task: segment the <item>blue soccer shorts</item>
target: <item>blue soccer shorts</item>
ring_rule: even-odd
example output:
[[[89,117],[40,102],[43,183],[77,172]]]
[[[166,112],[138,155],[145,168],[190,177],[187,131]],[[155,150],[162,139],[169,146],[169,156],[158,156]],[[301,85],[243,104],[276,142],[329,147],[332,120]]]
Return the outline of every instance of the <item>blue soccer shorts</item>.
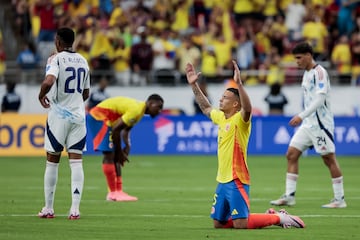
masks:
[[[103,121],[99,121],[95,119],[89,114],[87,117],[87,120],[88,128],[93,139],[93,147],[95,151],[110,152],[112,152],[114,148],[113,147],[112,134],[111,127],[110,127]]]
[[[243,184],[237,179],[227,183],[218,183],[216,191],[214,195],[213,203],[210,217],[215,220],[222,222],[226,222],[230,217],[233,219],[248,218],[250,206],[249,201],[249,185]]]

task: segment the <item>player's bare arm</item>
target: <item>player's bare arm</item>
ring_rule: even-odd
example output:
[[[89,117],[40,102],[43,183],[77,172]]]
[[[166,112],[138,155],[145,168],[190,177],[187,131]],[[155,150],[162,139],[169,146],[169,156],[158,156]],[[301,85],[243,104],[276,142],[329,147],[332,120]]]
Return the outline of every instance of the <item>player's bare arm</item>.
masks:
[[[297,114],[296,116],[295,116],[289,121],[289,125],[293,127],[295,127],[301,124],[302,120]]]
[[[203,93],[200,88],[197,82],[198,79],[201,74],[201,72],[196,73],[194,66],[190,63],[189,62],[186,66],[186,72],[187,80],[192,89],[193,92],[195,96],[195,99],[203,113],[207,116],[209,117],[212,108],[210,103],[208,99]]]
[[[128,162],[127,155],[125,155],[121,147],[122,144],[121,133],[122,132],[124,128],[125,129],[129,127],[124,123],[122,119],[120,118],[115,124],[112,129],[112,139],[114,146],[114,162],[117,162],[121,164],[122,166],[127,160]]]
[[[90,89],[84,89],[82,95],[83,97],[83,101],[86,101],[89,97],[90,93]]]
[[[234,80],[237,84],[239,92],[240,97],[241,109],[241,114],[242,116],[244,121],[246,122],[250,119],[252,108],[250,99],[244,87],[241,79],[240,70],[235,60],[232,60],[234,67]]]
[[[50,90],[52,86],[56,79],[56,77],[52,75],[47,75],[43,81],[41,85],[41,87],[40,92],[38,97],[41,104],[44,108],[49,108],[50,106],[50,102],[46,95]]]
[[[122,136],[121,136],[125,146],[124,147],[122,150],[126,156],[128,156],[130,152],[131,147],[130,136],[129,138],[130,134],[130,131],[132,127],[128,127],[124,129],[121,133]]]

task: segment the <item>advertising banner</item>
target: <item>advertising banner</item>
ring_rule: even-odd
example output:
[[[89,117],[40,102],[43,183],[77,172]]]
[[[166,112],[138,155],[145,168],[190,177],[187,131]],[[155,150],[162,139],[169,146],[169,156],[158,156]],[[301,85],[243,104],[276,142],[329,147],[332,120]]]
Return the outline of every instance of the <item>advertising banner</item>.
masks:
[[[131,154],[182,154],[186,155],[207,154],[216,154],[217,148],[217,127],[206,117],[202,115],[196,116],[160,116],[155,119],[148,117],[144,117],[132,130],[131,135],[132,145]],[[296,130],[288,124],[290,118],[281,116],[277,117],[254,117],[252,119],[252,131],[248,147],[248,154],[271,155],[285,155],[288,145],[292,136]],[[334,119],[336,124],[334,136],[337,154],[340,155],[360,155],[360,119],[357,117],[338,117]],[[92,148],[92,143],[88,141],[88,153],[93,155]],[[307,154],[314,154],[314,150],[310,150]]]
[[[217,148],[217,127],[209,119],[202,115],[194,116],[169,116],[163,115],[153,119],[146,116],[132,129],[131,136],[131,154],[147,154],[151,155],[162,154],[190,155],[203,154],[216,154]],[[0,156],[44,156],[44,151],[43,147],[44,141],[44,135],[46,119],[46,115],[30,115],[8,114],[0,114]],[[248,152],[249,154],[270,155],[285,155],[290,140],[296,129],[288,125],[290,118],[286,117],[254,117],[252,119],[252,131],[250,139]],[[360,119],[357,117],[336,117],[335,120],[336,127],[334,137],[336,149],[338,155],[360,155]],[[88,134],[87,143],[87,150],[84,154],[101,154],[93,151],[92,137]],[[313,149],[307,154],[314,154]]]
[[[47,115],[33,115],[10,113],[0,114],[0,156],[44,156],[45,152],[43,147],[44,145],[44,135],[46,119]]]

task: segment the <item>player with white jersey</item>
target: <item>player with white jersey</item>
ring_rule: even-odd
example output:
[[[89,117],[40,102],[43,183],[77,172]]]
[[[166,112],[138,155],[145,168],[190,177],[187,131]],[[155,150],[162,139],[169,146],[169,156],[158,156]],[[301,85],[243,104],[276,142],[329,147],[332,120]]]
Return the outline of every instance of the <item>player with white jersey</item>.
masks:
[[[303,95],[304,105],[305,111],[299,114],[300,118],[303,119],[302,126],[313,129],[317,129],[323,126],[331,132],[333,132],[334,128],[334,124],[333,113],[331,112],[330,99],[330,80],[327,72],[321,65],[317,64],[309,71],[305,70],[302,81]],[[319,101],[313,104],[314,100]],[[321,126],[320,121],[322,124]]]
[[[292,118],[289,123],[293,127],[300,125],[299,129],[295,133],[290,142],[286,156],[287,160],[286,189],[284,195],[278,199],[270,202],[273,205],[279,206],[286,205],[295,205],[295,196],[299,167],[298,161],[302,153],[309,148],[314,147],[315,151],[320,154],[331,175],[334,197],[329,204],[321,205],[325,208],[343,208],[347,207],[344,197],[343,176],[335,155],[334,132],[334,121],[333,114],[330,107],[330,81],[327,71],[320,65],[315,62],[313,58],[313,48],[307,43],[299,43],[293,50],[293,54],[299,67],[305,70],[302,80],[304,106],[304,110]]]
[[[68,51],[62,51],[62,52],[55,54],[48,59],[46,70],[46,75],[57,76],[56,84],[53,84],[49,93],[50,109],[48,116],[48,125],[50,130],[60,144],[61,146],[52,142],[52,138],[46,134],[45,143],[45,149],[50,152],[58,152],[62,150],[65,145],[68,151],[73,152],[82,153],[84,146],[86,134],[85,117],[85,106],[82,91],[90,88],[89,67],[86,59],[80,55],[80,54]],[[73,126],[66,131],[59,127],[59,124]],[[79,145],[82,140],[84,142]]]
[[[40,102],[44,108],[49,108],[45,134],[45,149],[47,153],[47,160],[44,179],[45,207],[37,214],[42,218],[53,218],[54,214],[53,205],[57,179],[58,177],[58,165],[60,160],[61,154],[65,147],[68,153],[71,171],[71,181],[72,203],[69,215],[69,219],[80,219],[79,209],[83,186],[84,178],[82,163],[82,153],[85,148],[86,138],[85,107],[84,101],[88,98],[90,86],[90,75],[89,66],[85,58],[71,49],[75,38],[74,31],[69,28],[61,28],[57,31],[55,42],[57,53],[49,57],[46,66],[46,75],[41,87],[39,98]]]

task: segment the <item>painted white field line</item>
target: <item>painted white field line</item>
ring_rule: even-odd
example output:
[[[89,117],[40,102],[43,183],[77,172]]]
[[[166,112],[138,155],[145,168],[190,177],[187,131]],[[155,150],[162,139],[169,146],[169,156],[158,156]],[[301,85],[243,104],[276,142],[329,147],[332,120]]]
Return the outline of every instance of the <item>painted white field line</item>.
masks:
[[[107,214],[84,214],[81,216],[88,217],[120,217],[137,218],[135,217],[142,218],[209,218],[209,216],[207,215],[181,215],[175,214],[171,215],[171,214],[167,215],[149,214],[134,215],[114,214],[111,215]],[[321,215],[315,214],[317,215],[299,215],[300,217],[307,218],[360,218],[360,215]],[[35,214],[0,214],[0,217],[37,217],[37,215]],[[58,217],[66,217],[69,215],[63,214],[55,214],[57,218]]]
[[[163,203],[170,202],[179,201],[177,197],[171,198],[153,198],[147,197],[149,198],[139,198],[139,201],[144,202],[165,202]],[[184,198],[180,200],[183,202],[213,202],[212,195],[211,196],[204,198]],[[297,198],[298,203],[299,202],[304,201],[315,201],[324,200],[324,198],[322,197],[313,197],[309,198],[305,197]],[[17,199],[10,198],[6,199],[3,199],[0,201],[5,202],[14,202],[21,203],[23,202],[28,203],[30,199]],[[267,202],[271,200],[272,199],[266,198],[250,198],[251,202]],[[105,200],[99,199],[89,199],[85,198],[81,200],[83,201],[81,202],[108,202],[104,199]],[[360,200],[360,196],[358,197],[347,197],[346,200]],[[68,202],[68,200],[62,199],[55,199],[56,202],[61,202],[59,203]],[[43,198],[41,198],[34,200],[32,198],[31,202],[43,202]]]

